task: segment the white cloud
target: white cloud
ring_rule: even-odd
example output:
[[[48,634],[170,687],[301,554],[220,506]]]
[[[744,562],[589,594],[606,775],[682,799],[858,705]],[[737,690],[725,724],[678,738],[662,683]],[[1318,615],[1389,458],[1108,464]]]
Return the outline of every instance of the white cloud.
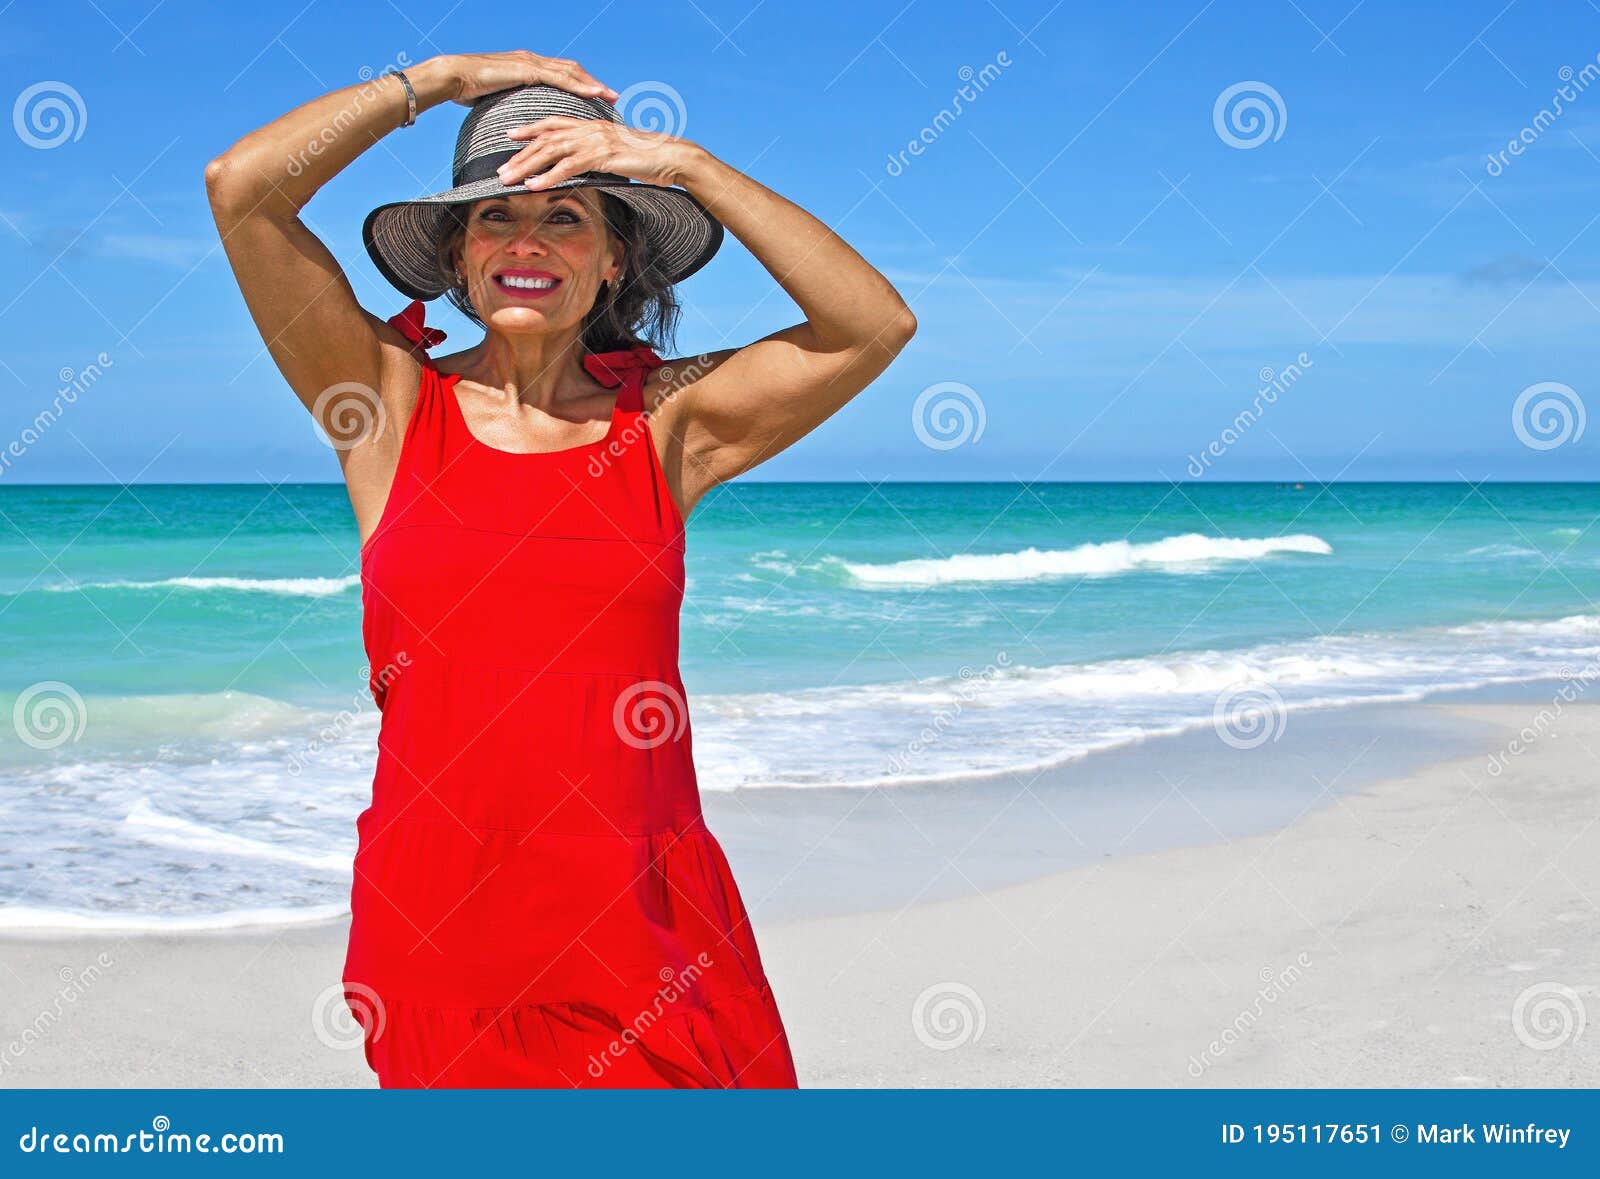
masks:
[[[213,239],[171,237],[147,234],[108,234],[98,241],[98,251],[103,255],[147,261],[186,270],[193,266],[210,251],[215,243]]]

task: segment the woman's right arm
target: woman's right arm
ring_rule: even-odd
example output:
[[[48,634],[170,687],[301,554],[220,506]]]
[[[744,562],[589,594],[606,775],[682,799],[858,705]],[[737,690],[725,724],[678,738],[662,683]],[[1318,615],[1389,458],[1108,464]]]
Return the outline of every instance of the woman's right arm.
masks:
[[[321,398],[330,387],[350,382],[381,394],[386,383],[386,344],[403,357],[408,341],[382,321],[364,311],[331,251],[300,221],[300,212],[314,194],[365,150],[405,122],[408,109],[404,87],[397,77],[386,75],[315,98],[246,136],[206,166],[205,179],[210,203],[222,241],[246,303],[271,356],[296,395],[314,415],[330,411],[329,402],[350,403],[343,397]],[[448,58],[436,56],[407,71],[421,112],[457,96],[460,84]],[[323,422],[331,437],[340,437],[330,422]]]
[[[318,190],[369,147],[405,122],[409,105],[400,79],[386,75],[314,99],[247,135],[205,167],[205,181],[214,218],[244,299],[270,354],[293,391],[333,440],[364,540],[377,525],[398,459],[399,443],[415,401],[421,365],[405,336],[362,308],[332,252],[300,221],[300,212]],[[448,100],[469,106],[475,98],[509,87],[543,82],[585,96],[617,99],[617,92],[595,80],[576,62],[520,51],[433,57],[406,71],[416,96],[418,114]],[[360,420],[359,436],[351,438],[350,421]]]

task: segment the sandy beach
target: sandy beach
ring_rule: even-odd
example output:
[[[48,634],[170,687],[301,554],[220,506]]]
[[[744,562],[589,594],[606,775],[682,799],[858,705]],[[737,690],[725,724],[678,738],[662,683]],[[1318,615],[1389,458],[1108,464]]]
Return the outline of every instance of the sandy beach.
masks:
[[[1007,887],[878,912],[758,924],[765,960],[788,1025],[804,1086],[1564,1086],[1600,1084],[1600,1037],[1588,1023],[1600,1008],[1600,706],[1544,702],[1430,705],[1481,726],[1481,749],[1415,773],[1325,795],[1286,828],[1197,846],[1127,855]],[[6,935],[0,946],[0,1086],[370,1086],[361,1053],[315,1023],[343,960],[345,926],[333,923],[222,934],[55,936]],[[1165,801],[1185,802],[1179,785]]]

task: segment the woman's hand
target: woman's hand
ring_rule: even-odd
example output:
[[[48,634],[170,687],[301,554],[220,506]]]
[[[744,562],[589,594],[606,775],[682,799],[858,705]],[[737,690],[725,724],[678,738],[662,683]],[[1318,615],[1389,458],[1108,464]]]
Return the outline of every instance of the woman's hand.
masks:
[[[679,183],[680,174],[703,149],[682,137],[647,131],[604,120],[551,116],[506,131],[508,139],[529,139],[529,144],[498,169],[502,184],[515,185],[520,181],[531,189],[541,189],[585,172],[595,171],[616,173],[646,183],[669,186]]]
[[[619,98],[618,92],[599,82],[577,62],[568,59],[552,58],[521,50],[501,53],[451,55],[447,58],[458,85],[452,101],[467,107],[483,95],[522,85],[547,84],[584,97],[600,98],[612,103]]]

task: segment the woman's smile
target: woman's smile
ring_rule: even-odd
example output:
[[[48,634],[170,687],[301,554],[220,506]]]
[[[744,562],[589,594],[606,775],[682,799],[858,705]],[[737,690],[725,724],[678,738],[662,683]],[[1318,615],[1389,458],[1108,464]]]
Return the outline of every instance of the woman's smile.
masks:
[[[493,280],[498,288],[516,298],[537,299],[551,295],[560,285],[562,280],[546,271],[530,269],[506,269],[493,275]]]

